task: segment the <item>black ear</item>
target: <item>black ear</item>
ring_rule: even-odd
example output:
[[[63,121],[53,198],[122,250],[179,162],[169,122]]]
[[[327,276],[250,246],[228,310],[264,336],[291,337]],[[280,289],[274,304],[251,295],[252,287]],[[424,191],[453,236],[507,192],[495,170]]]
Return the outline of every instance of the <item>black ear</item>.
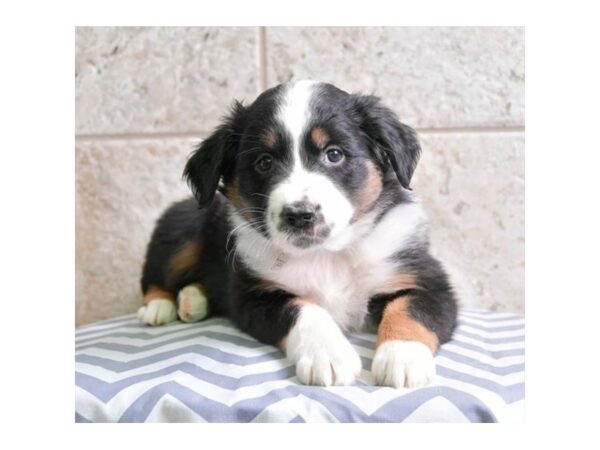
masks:
[[[421,148],[414,130],[410,127],[400,122],[395,113],[388,108],[382,105],[380,99],[374,96],[352,95],[352,106],[360,125],[376,155],[391,164],[401,185],[406,189],[410,189],[410,182],[420,156]]]
[[[209,205],[213,199],[221,177],[227,177],[232,171],[236,153],[243,130],[244,115],[246,110],[241,103],[235,102],[229,115],[224,118],[222,124],[206,139],[200,144],[190,157],[184,170],[183,175],[201,207]]]

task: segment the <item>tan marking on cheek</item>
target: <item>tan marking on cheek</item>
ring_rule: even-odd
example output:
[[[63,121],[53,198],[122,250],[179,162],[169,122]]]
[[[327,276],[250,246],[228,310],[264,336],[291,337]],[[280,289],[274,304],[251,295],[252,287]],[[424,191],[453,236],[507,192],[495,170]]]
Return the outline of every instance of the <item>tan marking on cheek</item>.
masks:
[[[150,285],[147,291],[144,295],[143,302],[144,305],[148,305],[149,301],[160,299],[165,300],[169,300],[175,303],[175,298],[173,294],[159,287],[154,285]]]
[[[313,142],[316,147],[320,149],[324,149],[328,142],[330,138],[327,132],[321,127],[317,126],[312,129],[311,136]]]
[[[355,217],[368,212],[380,195],[383,187],[383,182],[382,177],[379,171],[371,161],[367,161],[366,165],[367,169],[367,175],[365,183],[361,189],[357,192],[356,201],[356,212]]]
[[[316,303],[311,300],[312,299],[299,297],[291,301],[291,304],[297,306],[301,308],[308,305],[313,305]],[[286,352],[287,346],[287,340],[288,336],[287,335],[280,341],[279,348],[284,352]]]
[[[229,200],[236,208],[241,209],[245,206],[240,196],[239,191],[239,178],[235,178],[231,184],[226,187],[227,196]]]
[[[275,148],[278,142],[278,137],[276,133],[272,130],[268,130],[263,137],[263,141],[266,146],[271,149]]]
[[[227,197],[232,205],[236,208],[242,217],[248,221],[252,221],[252,215],[245,209],[249,206],[242,197],[240,193],[239,182],[239,178],[235,178],[233,182],[226,187],[226,191]]]
[[[167,266],[166,280],[168,286],[174,286],[181,277],[199,263],[200,256],[202,249],[202,245],[198,242],[192,242],[185,243],[170,259]]]
[[[429,347],[434,354],[437,351],[439,344],[436,334],[429,330],[423,325],[411,317],[408,307],[411,297],[402,297],[388,303],[384,309],[383,316],[378,328],[377,346],[391,340],[398,340],[417,341],[422,343]]]

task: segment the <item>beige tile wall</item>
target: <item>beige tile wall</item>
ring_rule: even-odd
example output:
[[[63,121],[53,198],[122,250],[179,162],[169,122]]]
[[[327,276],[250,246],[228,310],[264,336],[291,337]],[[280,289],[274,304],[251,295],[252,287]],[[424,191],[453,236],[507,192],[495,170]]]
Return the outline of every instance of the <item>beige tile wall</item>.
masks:
[[[433,251],[443,260],[454,280],[464,305],[522,312],[524,308],[524,30],[520,28],[199,28],[76,28],[76,321],[78,325],[135,311],[140,303],[139,280],[144,249],[156,218],[169,203],[189,194],[180,173],[192,146],[208,134],[234,98],[251,102],[264,88],[290,79],[311,78],[329,81],[347,90],[379,94],[405,122],[418,129],[425,153],[415,175],[415,189],[422,197],[432,221]]]

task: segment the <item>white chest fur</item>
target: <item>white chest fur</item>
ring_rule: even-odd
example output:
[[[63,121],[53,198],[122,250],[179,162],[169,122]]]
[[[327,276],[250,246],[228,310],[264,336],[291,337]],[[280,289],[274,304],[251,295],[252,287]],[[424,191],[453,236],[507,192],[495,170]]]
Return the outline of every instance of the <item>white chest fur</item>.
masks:
[[[316,303],[325,308],[342,329],[351,329],[360,327],[367,312],[368,299],[398,272],[397,264],[389,258],[426,232],[426,220],[420,203],[400,204],[390,210],[376,226],[372,226],[374,216],[366,216],[352,225],[348,231],[350,238],[347,246],[338,251],[319,249],[297,255],[283,254],[252,228],[243,226],[240,218],[233,214],[232,219],[235,226],[239,226],[236,254],[260,277],[270,281],[299,296]]]

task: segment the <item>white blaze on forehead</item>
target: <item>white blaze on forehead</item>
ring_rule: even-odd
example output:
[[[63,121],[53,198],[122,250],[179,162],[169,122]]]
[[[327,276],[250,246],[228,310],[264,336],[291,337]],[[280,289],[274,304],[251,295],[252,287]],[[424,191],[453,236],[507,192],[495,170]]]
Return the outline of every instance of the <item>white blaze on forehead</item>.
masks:
[[[275,237],[281,221],[280,213],[285,205],[298,201],[307,201],[320,206],[325,223],[330,229],[330,236],[334,237],[348,225],[354,213],[354,209],[350,201],[327,175],[307,170],[303,165],[301,156],[303,136],[308,132],[311,121],[311,101],[315,94],[315,88],[319,83],[312,80],[304,80],[288,85],[284,93],[277,117],[283,128],[287,130],[291,138],[291,150],[293,157],[293,165],[287,177],[278,184],[270,194],[268,224]]]
[[[312,80],[302,80],[290,85],[285,92],[283,100],[279,110],[278,118],[282,124],[288,131],[292,138],[292,150],[295,168],[299,168],[300,164],[300,154],[301,138],[306,129],[310,119],[310,101],[314,93],[314,88],[317,82]]]

